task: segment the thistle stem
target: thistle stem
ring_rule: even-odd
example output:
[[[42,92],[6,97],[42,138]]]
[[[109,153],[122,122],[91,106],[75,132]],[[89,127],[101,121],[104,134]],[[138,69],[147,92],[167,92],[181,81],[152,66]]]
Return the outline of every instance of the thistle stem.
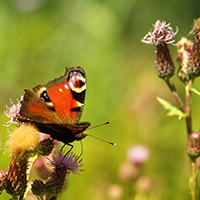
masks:
[[[198,200],[198,190],[197,180],[196,165],[196,161],[195,163],[196,158],[195,160],[191,159],[191,170],[190,185],[190,189],[192,200]]]
[[[186,99],[186,111],[184,111],[188,114],[186,118],[187,132],[188,136],[189,138],[189,136],[192,132],[192,127],[191,112],[191,92],[190,90],[192,86],[193,82],[191,79],[188,83],[188,85],[187,83],[185,87]]]
[[[193,82],[193,80],[191,80],[187,83],[185,87],[186,101],[186,105],[183,104],[178,94],[173,86],[169,80],[166,81],[166,82],[170,90],[178,103],[180,107],[187,115],[185,119],[186,120],[186,124],[188,139],[192,131],[192,127],[191,110],[191,89]],[[196,158],[192,159],[192,157],[190,160],[191,170],[190,185],[190,189],[192,200],[198,200],[198,192],[197,177],[196,160]]]
[[[191,111],[191,90],[190,90],[192,86],[193,82],[193,80],[191,80],[186,84],[185,88],[186,96],[186,113],[188,114],[186,118],[186,122],[188,138],[192,132],[192,128]],[[196,200],[200,198],[198,198],[198,193],[197,176],[197,171],[196,162],[196,158],[191,158],[190,161],[191,168],[190,187],[191,194],[192,200]]]
[[[166,80],[166,84],[167,84],[169,88],[172,93],[172,94],[175,98],[179,105],[182,111],[186,112],[186,108],[182,101],[181,100],[178,94],[175,89],[172,85],[170,81],[168,80]]]

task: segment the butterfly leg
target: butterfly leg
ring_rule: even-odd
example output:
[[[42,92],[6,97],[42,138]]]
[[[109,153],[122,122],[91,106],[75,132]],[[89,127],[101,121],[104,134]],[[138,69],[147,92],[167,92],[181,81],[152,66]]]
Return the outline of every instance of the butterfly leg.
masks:
[[[61,151],[62,152],[64,147],[65,147],[66,144],[64,144],[61,148],[60,152]]]
[[[70,153],[73,148],[73,145],[67,143],[67,145],[71,146],[70,150],[68,151],[66,152],[68,153],[65,153],[61,162],[61,164],[66,155]],[[62,151],[66,144],[64,144],[61,148],[61,153]]]
[[[73,148],[73,145],[68,143],[67,144],[67,145],[71,147],[67,152],[68,153],[65,153],[64,157],[68,154],[70,153]],[[62,146],[61,150],[62,152],[62,150],[66,144],[64,145]]]

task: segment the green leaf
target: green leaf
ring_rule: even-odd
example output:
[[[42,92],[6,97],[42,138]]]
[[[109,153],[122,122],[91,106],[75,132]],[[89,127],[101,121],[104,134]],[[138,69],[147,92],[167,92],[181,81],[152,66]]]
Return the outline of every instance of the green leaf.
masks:
[[[167,114],[169,116],[178,116],[178,119],[184,118],[188,115],[187,114],[183,112],[183,111],[178,108],[174,106],[168,102],[161,98],[157,97],[157,99],[165,109],[169,111]]]
[[[190,91],[194,92],[195,94],[200,95],[200,93],[197,89],[193,88],[190,88]]]

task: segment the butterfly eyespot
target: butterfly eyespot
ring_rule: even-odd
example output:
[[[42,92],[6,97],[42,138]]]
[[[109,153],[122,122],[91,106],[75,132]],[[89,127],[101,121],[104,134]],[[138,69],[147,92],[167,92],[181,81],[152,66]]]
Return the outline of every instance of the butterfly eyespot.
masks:
[[[79,88],[80,88],[85,85],[85,82],[81,81],[79,81]]]
[[[40,98],[42,101],[47,102],[51,102],[51,101],[46,91],[45,91],[41,94]]]

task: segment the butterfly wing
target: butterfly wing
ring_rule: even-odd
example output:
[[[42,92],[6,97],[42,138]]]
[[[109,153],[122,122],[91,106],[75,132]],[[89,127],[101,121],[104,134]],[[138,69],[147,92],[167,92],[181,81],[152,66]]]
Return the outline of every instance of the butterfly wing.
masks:
[[[33,89],[34,93],[29,90],[25,90],[24,100],[21,102],[22,106],[20,112],[21,116],[28,118],[32,121],[40,123],[52,123],[73,124],[77,124],[80,120],[82,114],[84,103],[86,88],[86,76],[84,70],[80,67],[76,67],[76,70],[73,66],[72,68],[66,68],[66,71],[64,75],[51,81],[44,85],[39,85]]]
[[[55,112],[54,109],[52,109],[45,104],[41,99],[32,92],[29,90],[25,90],[25,93],[24,98],[21,102],[22,107],[21,105],[20,114],[21,116],[29,119],[29,121],[35,122],[50,123],[60,123],[60,119],[59,118]],[[18,120],[23,121],[23,117]]]
[[[20,113],[22,117],[18,120],[34,124],[42,132],[50,135],[54,139],[61,141],[66,144],[74,141],[83,139],[87,135],[82,132],[91,125],[88,123],[82,123],[78,124],[80,120],[83,111],[86,88],[86,76],[84,71],[81,67],[71,68],[66,68],[66,71],[64,75],[51,81],[44,85],[39,85],[33,88],[34,93],[29,90],[25,90],[24,100],[21,102],[22,106],[21,105]]]
[[[84,71],[81,67],[77,66],[76,69],[74,67],[70,68],[66,68],[66,71],[64,75],[59,78],[54,79],[53,81],[49,81],[46,85],[47,91],[47,93],[56,111],[63,123],[68,124],[75,124],[79,123],[82,113],[84,105],[85,96],[86,90],[86,75]]]

